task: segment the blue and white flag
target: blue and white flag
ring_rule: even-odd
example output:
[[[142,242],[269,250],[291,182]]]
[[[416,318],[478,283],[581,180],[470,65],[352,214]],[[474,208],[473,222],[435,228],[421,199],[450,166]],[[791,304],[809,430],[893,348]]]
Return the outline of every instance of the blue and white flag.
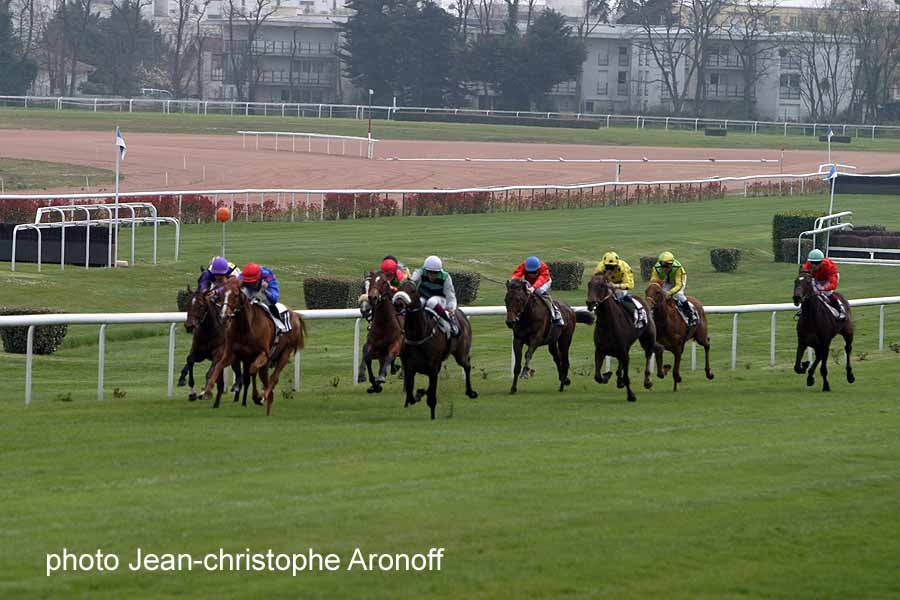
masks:
[[[829,125],[828,133],[827,131],[827,136],[828,140],[830,140],[834,134],[832,129]]]
[[[831,167],[827,177],[828,180],[835,178],[837,175],[837,170],[836,165],[831,165]]]
[[[120,129],[117,125],[116,132],[116,144],[119,149],[120,153],[120,159],[124,160],[126,153],[126,145]]]

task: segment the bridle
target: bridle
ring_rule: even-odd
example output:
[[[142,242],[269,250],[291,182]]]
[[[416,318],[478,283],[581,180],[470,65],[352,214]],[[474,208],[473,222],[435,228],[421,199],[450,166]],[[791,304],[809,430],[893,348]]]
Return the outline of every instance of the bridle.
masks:
[[[523,304],[521,310],[514,313],[513,323],[518,323],[525,312],[528,308],[529,304],[534,298],[534,294],[528,294],[525,287],[523,286],[520,288],[510,288],[510,291],[516,290],[517,291],[521,289],[523,292],[527,294],[527,298]]]
[[[602,284],[598,282],[598,286],[602,285],[602,288],[607,292],[605,297],[599,300],[590,301],[586,303],[588,309],[592,311],[596,311],[600,306],[614,297],[614,293],[611,292],[609,283],[607,283],[604,278]],[[589,282],[589,292],[591,285]]]
[[[404,343],[413,346],[421,346],[435,336],[438,326],[436,321],[433,321],[430,333],[423,338],[418,340],[413,340],[407,337],[404,327]],[[405,313],[410,314],[414,314],[418,312],[424,312],[424,308],[420,304],[417,298],[409,303],[405,308]],[[407,323],[410,321],[407,318]]]

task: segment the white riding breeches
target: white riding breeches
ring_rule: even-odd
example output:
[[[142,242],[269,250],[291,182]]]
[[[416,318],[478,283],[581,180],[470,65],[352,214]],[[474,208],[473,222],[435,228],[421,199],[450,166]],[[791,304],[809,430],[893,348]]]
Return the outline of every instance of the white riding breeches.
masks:
[[[687,279],[686,275],[683,275],[683,285],[680,291],[673,296],[678,302],[683,302],[687,301],[685,293],[686,291]],[[663,286],[663,291],[668,292],[675,286],[669,283],[665,283]]]
[[[624,298],[629,296],[629,292],[628,290],[620,289],[615,289],[615,295],[616,299],[620,301]]]
[[[436,306],[439,305],[445,309],[447,308],[447,302],[445,297],[441,296],[433,296],[426,301],[420,297],[420,299],[424,307],[434,310]]]
[[[545,284],[537,288],[534,288],[534,292],[540,295],[544,295],[549,293],[552,284],[552,280],[548,280]]]

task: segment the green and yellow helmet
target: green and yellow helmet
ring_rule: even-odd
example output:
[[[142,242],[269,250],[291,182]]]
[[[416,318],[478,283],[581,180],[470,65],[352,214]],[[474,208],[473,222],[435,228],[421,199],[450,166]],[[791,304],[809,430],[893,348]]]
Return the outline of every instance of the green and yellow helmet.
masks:
[[[604,254],[602,258],[602,263],[606,268],[619,267],[620,258],[616,252],[611,251]]]
[[[667,264],[671,264],[674,262],[675,258],[672,252],[668,251],[665,251],[660,254],[658,258],[658,262],[664,265]]]

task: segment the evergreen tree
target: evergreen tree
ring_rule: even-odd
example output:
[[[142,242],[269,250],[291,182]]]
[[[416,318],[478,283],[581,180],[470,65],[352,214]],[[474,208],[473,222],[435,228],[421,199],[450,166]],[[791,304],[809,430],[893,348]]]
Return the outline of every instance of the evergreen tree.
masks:
[[[9,4],[7,0],[0,0],[0,95],[24,95],[37,74],[37,67],[34,62],[22,56],[18,41],[13,34],[12,23],[9,12]]]

